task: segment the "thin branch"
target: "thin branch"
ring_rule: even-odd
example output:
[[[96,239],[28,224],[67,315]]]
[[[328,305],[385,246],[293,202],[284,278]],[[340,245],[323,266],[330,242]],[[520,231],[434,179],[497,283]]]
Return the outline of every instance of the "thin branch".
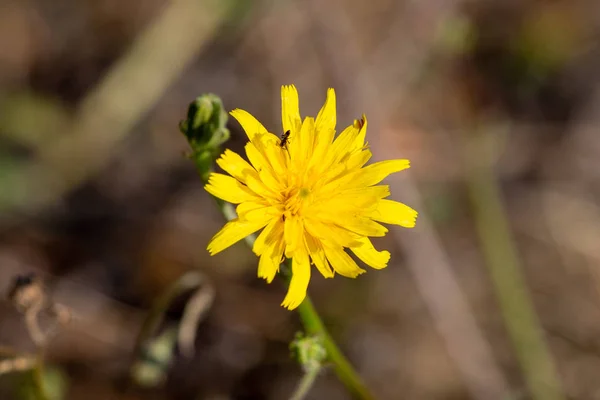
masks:
[[[299,384],[290,398],[290,400],[303,400],[308,394],[313,385],[320,371],[318,368],[313,370],[309,370],[305,372]]]

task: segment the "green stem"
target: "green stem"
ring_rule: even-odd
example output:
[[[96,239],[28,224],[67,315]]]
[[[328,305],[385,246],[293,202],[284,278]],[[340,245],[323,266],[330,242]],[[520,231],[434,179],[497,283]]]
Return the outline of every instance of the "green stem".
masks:
[[[309,297],[308,295],[297,310],[305,330],[308,335],[320,335],[323,340],[323,344],[327,352],[328,360],[333,364],[334,370],[340,380],[353,395],[358,399],[374,399],[358,374],[331,337]]]
[[[36,357],[36,362],[34,367],[32,371],[34,383],[36,389],[38,400],[49,400],[48,394],[46,390],[46,386],[44,378],[44,350],[40,349]]]
[[[314,368],[306,371],[302,379],[293,394],[290,398],[290,400],[303,400],[306,396],[312,387],[320,370],[319,368]]]
[[[486,137],[476,136],[472,142],[466,143],[465,150],[468,189],[474,212],[474,216],[482,247],[483,253],[491,278],[507,330],[516,351],[516,355],[532,398],[536,400],[560,400],[564,398],[552,357],[546,345],[542,331],[522,273],[518,255],[512,240],[506,213],[502,201],[502,194],[488,159],[480,155],[485,154],[485,147],[476,146]]]

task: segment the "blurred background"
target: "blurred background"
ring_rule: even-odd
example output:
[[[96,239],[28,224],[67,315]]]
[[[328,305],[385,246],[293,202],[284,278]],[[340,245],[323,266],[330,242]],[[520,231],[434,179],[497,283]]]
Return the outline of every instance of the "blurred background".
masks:
[[[256,277],[257,260],[243,242],[212,258],[204,248],[224,222],[185,154],[189,147],[177,127],[191,101],[202,93],[218,93],[227,109],[246,109],[280,135],[280,85],[293,83],[299,88],[302,115],[316,115],[330,86],[337,90],[339,129],[365,113],[369,119],[368,139],[376,159],[409,158],[413,168],[389,179],[394,197],[421,212],[415,230],[395,229],[374,244],[393,253],[389,268],[352,279],[325,280],[314,273],[309,292],[332,334],[378,399],[600,399],[600,278],[598,266],[600,259],[600,8],[595,0],[298,1],[104,0],[0,0],[0,291],[7,296],[0,304],[0,399],[37,399],[40,380],[49,399],[286,399],[301,377],[301,369],[290,356],[289,343],[301,328],[296,314],[279,307],[286,290],[280,281],[269,285]],[[28,374],[17,361],[35,352],[31,334],[31,308],[15,308],[15,297],[7,297],[17,275],[34,273],[42,280],[40,324],[60,327],[44,347],[45,367]],[[320,375],[309,399],[348,399],[349,395],[330,370]],[[233,120],[228,148],[241,152],[247,137]],[[174,332],[184,324],[193,353],[175,345]],[[151,328],[144,324],[151,309],[167,309],[164,318]],[[193,283],[180,291],[181,276]]]

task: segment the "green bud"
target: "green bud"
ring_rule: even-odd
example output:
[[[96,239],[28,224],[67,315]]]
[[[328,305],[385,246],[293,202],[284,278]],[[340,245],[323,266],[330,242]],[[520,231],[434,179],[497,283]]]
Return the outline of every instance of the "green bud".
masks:
[[[322,336],[318,335],[309,336],[305,336],[301,333],[297,333],[294,341],[290,344],[290,348],[298,361],[302,366],[305,372],[317,371],[321,369],[327,358],[327,352],[324,346],[324,342]]]
[[[213,94],[204,94],[191,103],[188,108],[187,118],[180,122],[179,126],[181,131],[186,137],[190,145],[192,152],[189,156],[195,163],[202,178],[206,181],[211,170],[215,159],[220,153],[220,146],[228,140],[230,136],[229,130],[226,127],[228,116],[219,97]]]

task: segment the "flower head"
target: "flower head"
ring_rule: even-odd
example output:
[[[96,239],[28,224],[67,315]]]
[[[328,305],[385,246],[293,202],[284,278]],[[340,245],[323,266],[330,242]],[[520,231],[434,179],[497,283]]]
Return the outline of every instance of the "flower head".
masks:
[[[272,282],[284,257],[292,259],[292,276],[288,292],[281,305],[291,310],[300,305],[305,298],[313,264],[325,278],[332,278],[335,272],[344,276],[354,278],[364,272],[345,250],[349,249],[358,259],[377,270],[386,267],[390,257],[389,251],[376,251],[369,238],[384,236],[388,230],[380,222],[410,227],[415,227],[417,212],[404,204],[386,199],[390,195],[389,186],[377,184],[390,174],[409,168],[409,160],[392,160],[378,162],[365,166],[372,155],[365,141],[367,122],[365,115],[335,137],[336,115],[336,97],[333,89],[328,89],[326,101],[316,118],[308,117],[301,121],[297,89],[293,85],[281,87],[283,132],[281,138],[267,131],[265,127],[248,112],[238,109],[230,113],[241,125],[250,139],[245,148],[249,163],[236,153],[227,149],[217,161],[218,165],[230,175],[212,173],[205,188],[210,194],[237,205],[237,218],[227,223],[212,239],[208,246],[209,252],[214,255],[249,235],[262,229],[253,246],[254,253],[259,257],[258,276]]]

